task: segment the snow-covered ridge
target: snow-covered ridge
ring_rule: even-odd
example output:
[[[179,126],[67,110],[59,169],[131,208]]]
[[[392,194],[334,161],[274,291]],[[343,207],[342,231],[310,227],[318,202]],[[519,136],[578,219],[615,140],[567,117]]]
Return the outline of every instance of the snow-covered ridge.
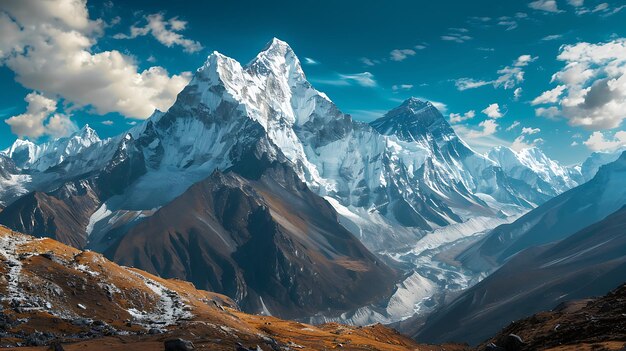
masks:
[[[582,176],[579,170],[575,168],[563,166],[556,161],[551,159],[542,152],[539,148],[535,147],[527,148],[516,151],[504,146],[498,146],[488,152],[487,157],[495,162],[511,177],[525,182],[533,186],[543,193],[551,196],[555,196],[582,183]]]

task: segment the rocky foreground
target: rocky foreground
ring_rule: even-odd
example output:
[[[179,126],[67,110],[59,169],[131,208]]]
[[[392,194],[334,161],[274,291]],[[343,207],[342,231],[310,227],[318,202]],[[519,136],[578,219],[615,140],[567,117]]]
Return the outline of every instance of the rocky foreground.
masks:
[[[195,289],[192,284],[177,280],[166,280],[133,268],[119,266],[94,252],[77,250],[49,238],[39,239],[0,228],[0,347],[24,350],[184,350],[322,350],[335,349],[358,350],[471,350],[467,345],[422,345],[380,324],[366,327],[354,327],[332,323],[315,326],[261,315],[252,315],[241,312],[232,300],[222,295]],[[476,349],[497,351],[554,350],[622,350],[626,345],[626,284],[603,297],[563,303],[556,308],[513,323]]]
[[[266,316],[249,315],[239,311],[235,303],[225,296],[196,289],[189,283],[177,280],[166,280],[136,269],[120,266],[91,251],[80,251],[48,238],[38,239],[0,227],[0,293],[2,309],[0,316],[0,347],[19,347],[24,350],[233,350],[318,350],[340,348],[350,350],[444,350],[442,346],[423,346],[382,325],[363,327],[352,327],[336,324],[313,326]],[[452,345],[445,350],[460,350],[464,347]]]

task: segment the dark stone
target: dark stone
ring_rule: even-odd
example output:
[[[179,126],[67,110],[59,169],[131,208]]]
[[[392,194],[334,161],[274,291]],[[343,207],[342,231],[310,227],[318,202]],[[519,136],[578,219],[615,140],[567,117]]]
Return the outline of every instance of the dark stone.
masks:
[[[490,343],[485,347],[485,351],[506,351],[506,349],[502,347],[496,345],[492,343]]]
[[[178,339],[172,339],[164,341],[165,351],[190,351],[195,349],[195,348],[192,342],[183,339],[177,338]]]
[[[50,351],[64,351],[64,349],[61,343],[57,341],[55,341],[51,343],[47,350]]]
[[[507,351],[521,351],[524,344],[523,340],[518,335],[512,334],[510,334],[503,339],[499,344],[503,346]]]

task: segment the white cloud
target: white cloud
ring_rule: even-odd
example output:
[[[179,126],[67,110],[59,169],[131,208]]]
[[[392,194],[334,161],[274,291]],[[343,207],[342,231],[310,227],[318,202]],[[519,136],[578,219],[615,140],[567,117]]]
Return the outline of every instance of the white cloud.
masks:
[[[555,116],[557,112],[568,120],[570,125],[583,127],[590,130],[612,129],[620,126],[626,117],[626,61],[626,38],[618,38],[608,42],[593,44],[585,42],[563,46],[557,58],[564,63],[564,67],[553,75],[552,81],[562,84],[551,90],[544,92],[539,98],[535,99],[538,103],[550,103],[554,105],[544,109],[537,109],[537,114]]]
[[[455,123],[459,123],[473,118],[476,116],[476,112],[473,110],[471,110],[463,114],[454,113],[450,113],[449,117],[450,123],[454,124]]]
[[[523,127],[521,133],[525,135],[531,135],[539,133],[541,130],[538,128],[527,127]]]
[[[377,85],[377,84],[372,73],[368,72],[362,72],[364,73],[348,74],[340,74],[340,78],[347,81],[352,81],[362,86],[367,87],[373,87]]]
[[[69,117],[63,114],[57,113],[57,102],[38,93],[33,92],[28,94],[24,100],[28,103],[26,110],[23,114],[12,116],[4,121],[10,126],[12,132],[21,138],[26,137],[36,139],[44,135],[49,135],[55,138],[65,136],[76,130],[76,126],[70,121]]]
[[[456,80],[455,81],[455,85],[459,91],[462,91],[470,89],[478,88],[483,86],[492,84],[492,81],[475,80],[471,78],[461,78]]]
[[[584,4],[584,0],[568,0],[568,2],[571,6],[578,7],[585,5]]]
[[[560,34],[555,34],[553,35],[548,35],[542,38],[541,40],[544,41],[552,41],[560,39],[564,36]]]
[[[539,96],[532,101],[531,104],[534,105],[553,103],[556,103],[567,87],[564,85],[559,85],[553,89],[544,92]]]
[[[481,111],[483,113],[489,117],[493,119],[497,119],[502,117],[505,115],[500,111],[500,107],[498,103],[493,103]]]
[[[621,147],[626,146],[626,131],[620,131],[616,132],[613,136],[606,137],[604,133],[597,131],[592,133],[590,137],[582,143],[585,145],[592,151],[601,151],[614,150]]]
[[[369,72],[363,72],[361,73],[347,74],[343,74],[337,73],[335,77],[331,78],[320,78],[311,79],[311,82],[319,84],[331,85],[338,86],[348,86],[356,84],[365,87],[373,87],[378,86],[373,74]]]
[[[492,135],[496,132],[499,126],[496,121],[492,119],[488,119],[479,123],[478,126],[482,129],[474,130],[470,130],[466,135],[466,137],[472,139],[484,137]]]
[[[170,76],[164,68],[156,66],[140,71],[132,57],[115,50],[97,52],[97,40],[101,33],[103,25],[101,20],[90,20],[85,0],[54,0],[50,1],[24,0],[0,2],[0,63],[13,71],[17,81],[27,88],[38,91],[49,97],[61,97],[65,104],[77,108],[92,106],[98,114],[117,112],[131,118],[147,118],[155,109],[166,110],[173,104],[177,95],[190,80],[190,73]]]
[[[576,141],[574,141],[569,145],[572,146],[577,146],[580,144]]]
[[[542,143],[544,139],[537,138],[530,140],[529,136],[539,133],[541,130],[538,128],[523,127],[520,135],[515,139],[511,145],[511,148],[517,151],[528,148],[534,147]]]
[[[398,85],[393,85],[392,88],[393,91],[405,90],[409,90],[413,88],[414,86],[411,84],[400,84]]]
[[[442,34],[441,39],[445,41],[452,41],[458,43],[463,43],[465,42],[474,39],[470,36],[466,34],[470,31],[467,30],[469,29],[463,28],[449,28],[447,35],[443,35]]]
[[[304,59],[304,63],[308,65],[317,65],[320,63],[314,59],[309,57],[305,57]]]
[[[603,11],[605,11],[609,8],[609,4],[607,3],[599,3],[592,11],[592,13]]]
[[[110,126],[114,124],[115,123],[111,120],[106,120],[101,122],[103,125]]]
[[[496,87],[502,87],[505,89],[510,89],[514,88],[519,84],[524,81],[524,73],[523,67],[525,67],[530,63],[536,60],[537,58],[530,55],[520,55],[515,61],[512,66],[507,66],[497,71],[499,77],[492,83]]]
[[[518,121],[514,121],[510,126],[506,128],[506,131],[510,131],[514,129],[520,125],[520,122]]]
[[[482,80],[477,80],[470,78],[461,78],[456,80],[455,84],[458,90],[462,91],[464,90],[477,88],[491,84],[496,88],[512,89],[515,88],[524,81],[524,67],[528,66],[528,64],[536,60],[537,58],[530,55],[521,55],[515,60],[511,66],[507,66],[497,71],[498,76],[496,79],[488,81]]]
[[[394,61],[402,61],[409,57],[409,56],[413,56],[416,55],[416,51],[412,49],[395,49],[390,52],[390,59]]]
[[[552,106],[547,108],[542,107],[535,109],[535,115],[538,117],[545,117],[550,119],[554,119],[561,115],[561,111],[556,107]]]
[[[373,66],[379,63],[381,63],[377,60],[375,60],[365,57],[361,57],[360,60],[364,65],[369,66]]]
[[[177,46],[183,47],[184,51],[191,53],[199,51],[203,48],[199,42],[188,39],[178,32],[185,30],[187,26],[187,22],[174,17],[166,21],[162,13],[156,13],[144,17],[146,22],[145,26],[139,26],[133,25],[130,29],[130,34],[119,33],[113,36],[115,39],[132,39],[150,34],[158,41],[162,44],[168,47]]]
[[[514,94],[514,100],[517,101],[519,100],[523,92],[523,89],[521,87],[517,87],[514,91],[513,96]]]
[[[75,123],[71,121],[70,117],[64,114],[57,113],[51,116],[45,126],[46,131],[44,132],[54,138],[58,138],[67,136],[78,130],[78,129]]]
[[[560,12],[560,11],[555,0],[538,0],[530,2],[528,6],[533,9],[538,10],[555,13]]]

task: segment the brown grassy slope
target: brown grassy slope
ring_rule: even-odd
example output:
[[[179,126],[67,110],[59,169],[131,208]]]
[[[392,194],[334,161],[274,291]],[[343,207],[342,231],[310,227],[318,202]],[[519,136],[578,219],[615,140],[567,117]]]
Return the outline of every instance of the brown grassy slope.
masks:
[[[463,347],[445,347],[420,345],[392,330],[380,325],[359,328],[333,324],[313,326],[266,316],[249,315],[239,311],[234,303],[225,296],[195,289],[190,283],[177,280],[166,280],[136,269],[123,267],[109,261],[99,254],[75,249],[50,239],[37,239],[0,227],[0,302],[2,309],[0,317],[9,323],[0,324],[0,329],[5,335],[0,341],[1,346],[14,346],[31,342],[36,332],[50,333],[43,337],[47,343],[57,340],[62,342],[65,350],[162,350],[164,340],[179,337],[192,341],[198,349],[233,350],[239,342],[248,347],[259,346],[265,350],[290,348],[294,350],[322,350],[340,348],[352,350],[459,350]],[[172,320],[171,326],[160,324],[160,317],[168,313],[164,297],[179,304],[175,309],[183,314]],[[138,312],[154,313],[153,320],[132,316]],[[25,350],[46,350],[47,346],[19,348]],[[150,328],[154,334],[147,333]]]

